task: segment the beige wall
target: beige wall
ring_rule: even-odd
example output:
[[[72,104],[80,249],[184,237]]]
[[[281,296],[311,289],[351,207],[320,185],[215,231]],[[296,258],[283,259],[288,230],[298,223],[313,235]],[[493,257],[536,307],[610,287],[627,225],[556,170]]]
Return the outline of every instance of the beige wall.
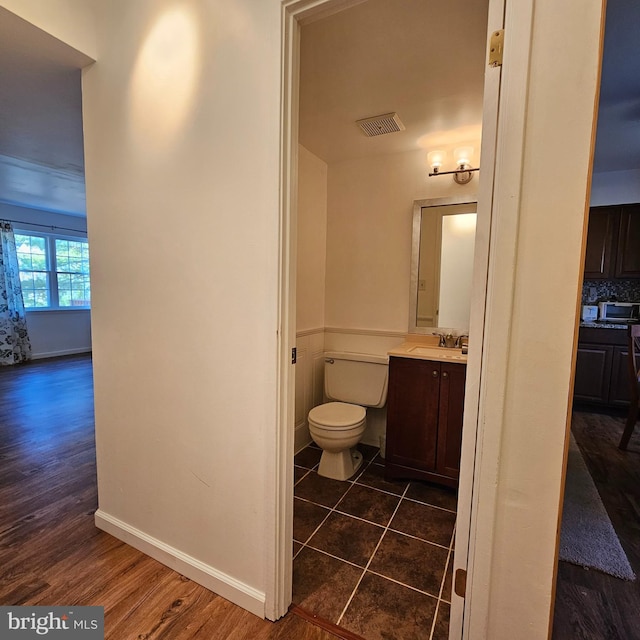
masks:
[[[329,165],[329,183],[327,241],[326,327],[406,332],[408,327],[413,201],[417,199],[467,195],[472,199],[476,197],[478,181],[477,176],[467,185],[456,185],[451,176],[429,177],[425,150],[406,153],[351,160]]]
[[[264,613],[265,569],[265,530],[274,526],[269,514],[276,502],[265,490],[267,454],[275,443],[278,307],[280,56],[280,5],[279,1],[193,2],[111,0],[98,4],[98,63],[85,72],[83,82],[88,218],[92,257],[95,396],[100,525],[204,582],[210,588],[260,614]]]
[[[325,298],[327,212],[327,164],[304,147],[299,145],[298,168],[297,261],[296,286],[297,332],[324,328]]]
[[[100,0],[1,0],[0,6],[15,14],[95,60],[96,56],[96,36],[94,14],[94,7]]]

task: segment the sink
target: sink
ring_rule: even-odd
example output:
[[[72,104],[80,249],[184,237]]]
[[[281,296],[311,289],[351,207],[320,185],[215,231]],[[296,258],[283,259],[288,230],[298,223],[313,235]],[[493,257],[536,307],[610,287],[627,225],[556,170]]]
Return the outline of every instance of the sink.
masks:
[[[430,359],[439,360],[462,360],[466,361],[467,356],[462,354],[461,348],[451,348],[417,345],[407,349],[407,352]]]

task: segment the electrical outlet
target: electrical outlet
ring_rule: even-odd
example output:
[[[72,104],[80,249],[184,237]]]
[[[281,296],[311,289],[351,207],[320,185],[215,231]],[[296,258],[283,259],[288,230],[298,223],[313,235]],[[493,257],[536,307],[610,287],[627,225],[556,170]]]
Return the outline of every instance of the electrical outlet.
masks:
[[[589,290],[589,295],[590,299],[595,299],[597,296],[597,291],[596,287],[590,287]]]

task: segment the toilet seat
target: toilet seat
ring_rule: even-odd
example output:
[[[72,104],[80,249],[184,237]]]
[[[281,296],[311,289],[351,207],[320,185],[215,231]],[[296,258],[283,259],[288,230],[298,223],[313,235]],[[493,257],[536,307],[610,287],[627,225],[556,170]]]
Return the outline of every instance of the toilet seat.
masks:
[[[310,423],[314,423],[321,427],[329,428],[333,430],[350,429],[364,421],[366,417],[366,409],[361,406],[348,403],[338,402],[329,402],[315,407],[309,412],[308,417]]]

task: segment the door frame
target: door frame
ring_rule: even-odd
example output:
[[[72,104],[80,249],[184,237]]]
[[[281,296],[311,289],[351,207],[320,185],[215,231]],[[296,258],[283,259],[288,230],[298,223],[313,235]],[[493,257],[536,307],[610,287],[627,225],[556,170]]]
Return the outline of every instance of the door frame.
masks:
[[[281,187],[279,321],[279,372],[277,429],[275,459],[275,543],[267,560],[267,567],[270,583],[266,596],[266,617],[276,619],[286,613],[292,597],[292,572],[291,545],[293,514],[293,478],[291,462],[294,452],[295,372],[291,363],[291,354],[296,342],[295,314],[297,190],[298,173],[297,168],[300,26],[359,4],[367,0],[283,0],[281,20],[282,30]],[[469,554],[467,548],[474,539],[477,520],[472,520],[472,490],[476,476],[476,439],[483,423],[479,420],[485,307],[487,296],[492,207],[500,74],[498,67],[487,72],[483,108],[492,110],[483,115],[483,127],[487,127],[482,140],[483,172],[479,175],[478,214],[487,218],[476,242],[476,256],[474,260],[474,288],[477,292],[472,301],[469,364],[463,435],[463,462],[468,465],[471,473],[461,473],[458,523],[456,551],[456,567],[467,569]],[[452,598],[451,638],[461,637],[465,598]],[[489,0],[488,34],[502,27],[505,0]],[[491,100],[486,97],[487,88],[491,94]],[[466,597],[469,603],[470,589]]]

